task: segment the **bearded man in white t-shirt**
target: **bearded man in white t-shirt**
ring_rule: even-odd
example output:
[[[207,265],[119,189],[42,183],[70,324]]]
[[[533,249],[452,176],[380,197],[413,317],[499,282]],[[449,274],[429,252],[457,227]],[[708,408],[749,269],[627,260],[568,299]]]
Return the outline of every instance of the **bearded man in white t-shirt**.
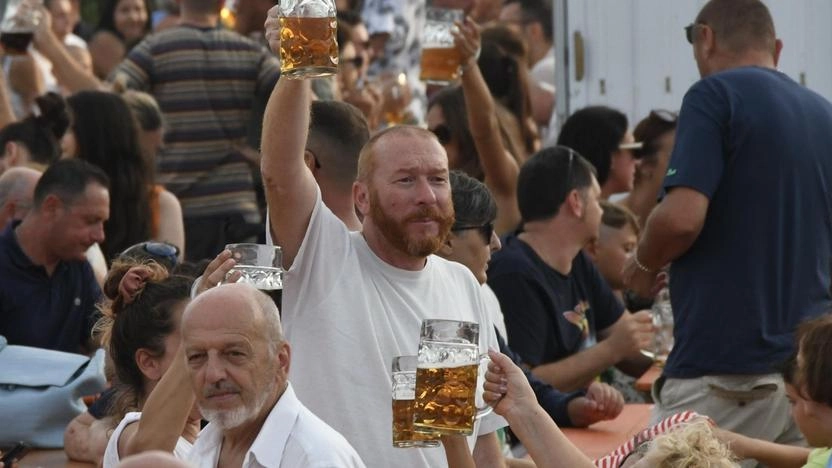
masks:
[[[270,227],[276,243],[283,248],[284,268],[283,322],[286,336],[294,345],[294,360],[289,377],[307,407],[347,438],[369,467],[447,467],[442,449],[393,449],[390,368],[393,357],[417,353],[421,321],[429,317],[480,322],[480,352],[498,345],[474,276],[464,267],[432,255],[442,244],[454,220],[446,152],[432,133],[416,127],[400,126],[383,131],[371,138],[359,157],[358,177],[353,189],[354,201],[363,218],[362,231],[352,232],[322,203],[320,191],[303,158],[308,129],[311,92],[308,80],[288,80],[283,76],[273,92],[264,117],[261,167],[269,205]],[[504,466],[495,431],[507,423],[498,416],[490,415],[478,420],[470,443],[479,466]],[[276,16],[266,21],[267,38],[274,49],[279,36]]]

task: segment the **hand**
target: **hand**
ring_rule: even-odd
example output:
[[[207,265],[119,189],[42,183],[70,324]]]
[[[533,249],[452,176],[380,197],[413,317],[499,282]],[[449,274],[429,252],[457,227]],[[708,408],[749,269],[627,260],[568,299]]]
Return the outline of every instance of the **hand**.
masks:
[[[623,409],[624,403],[623,395],[616,389],[606,384],[598,382],[593,382],[587,390],[586,396],[573,399],[569,402],[568,411],[572,423],[577,427],[585,427],[599,421],[608,420],[613,419],[619,415]]]
[[[478,25],[468,16],[463,22],[456,22],[457,30],[451,31],[454,38],[454,42],[461,55],[461,63],[464,69],[471,65],[475,65],[480,53],[481,48],[480,29]]]
[[[205,270],[197,287],[196,292],[197,295],[224,282],[229,283],[237,282],[241,276],[239,271],[230,272],[236,265],[236,261],[232,259],[232,254],[229,250],[225,250],[209,263]]]
[[[52,31],[52,20],[51,15],[47,9],[42,5],[33,6],[33,8],[41,18],[33,34],[33,41],[36,47],[43,52],[43,50],[49,44],[57,42],[57,38]]]
[[[655,331],[653,326],[652,313],[648,310],[642,310],[642,311],[631,313],[625,311],[619,319],[613,326],[609,337],[606,339],[616,352],[620,359],[621,358],[637,355],[643,349],[650,349],[653,343]]]
[[[342,100],[358,108],[364,115],[371,133],[379,126],[382,106],[382,97],[380,91],[375,87],[368,84],[362,88],[342,91]]]
[[[281,29],[279,19],[279,6],[276,5],[269,9],[265,23],[264,22],[265,37],[272,52],[279,56],[280,52],[280,33]]]
[[[491,405],[496,413],[509,418],[509,415],[521,415],[538,407],[536,396],[531,388],[525,375],[519,367],[512,362],[510,358],[497,351],[489,350],[491,361],[488,365],[488,370],[485,375],[484,391],[483,396],[484,400]]]

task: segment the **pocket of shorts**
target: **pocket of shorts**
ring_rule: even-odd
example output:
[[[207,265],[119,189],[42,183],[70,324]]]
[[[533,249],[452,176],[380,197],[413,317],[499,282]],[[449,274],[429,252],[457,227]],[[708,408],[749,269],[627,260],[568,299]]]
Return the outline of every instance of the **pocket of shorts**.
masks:
[[[710,379],[706,382],[711,395],[723,399],[736,402],[740,404],[744,404],[769,398],[778,391],[778,387],[777,383],[771,382],[761,382],[755,385],[744,388],[729,388],[725,385],[720,383],[717,379]]]

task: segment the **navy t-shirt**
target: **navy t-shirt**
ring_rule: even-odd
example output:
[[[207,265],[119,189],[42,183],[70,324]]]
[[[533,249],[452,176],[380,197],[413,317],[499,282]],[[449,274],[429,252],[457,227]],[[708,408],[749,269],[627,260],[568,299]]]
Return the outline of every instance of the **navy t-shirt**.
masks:
[[[42,266],[34,265],[20,248],[14,230],[18,223],[11,223],[0,235],[0,335],[5,336],[9,344],[37,347],[76,353],[84,351],[83,346],[90,341],[92,329],[97,315],[96,304],[101,297],[101,292],[89,263],[85,261],[60,262],[51,276],[47,275],[46,271]]]
[[[582,251],[574,258],[570,275],[564,275],[550,267],[523,241],[512,235],[504,238],[502,249],[493,255],[488,272],[488,283],[498,298],[504,315],[510,346],[532,367],[561,360],[597,343],[596,333],[613,325],[620,317],[624,309],[589,258]]]
[[[710,202],[702,231],[690,249],[671,264],[670,289],[675,321],[675,344],[664,371],[668,377],[691,378],[705,375],[769,373],[793,351],[795,326],[802,320],[830,310],[830,260],[832,256],[832,200],[828,187],[832,180],[832,104],[776,70],[745,66],[712,75],[694,84],[685,96],[680,114],[674,149],[664,184],[667,192],[684,185],[706,195]]]

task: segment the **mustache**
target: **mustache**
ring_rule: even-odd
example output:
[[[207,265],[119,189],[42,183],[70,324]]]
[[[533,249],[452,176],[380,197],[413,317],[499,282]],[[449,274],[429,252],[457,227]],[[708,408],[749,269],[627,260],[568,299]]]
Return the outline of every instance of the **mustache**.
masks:
[[[218,395],[228,393],[240,393],[240,387],[230,382],[226,381],[220,381],[208,387],[204,388],[202,392],[204,398],[209,398]]]
[[[435,207],[424,206],[414,213],[405,217],[403,221],[406,222],[420,221],[425,219],[429,219],[440,223],[453,216],[448,213],[446,213]]]

